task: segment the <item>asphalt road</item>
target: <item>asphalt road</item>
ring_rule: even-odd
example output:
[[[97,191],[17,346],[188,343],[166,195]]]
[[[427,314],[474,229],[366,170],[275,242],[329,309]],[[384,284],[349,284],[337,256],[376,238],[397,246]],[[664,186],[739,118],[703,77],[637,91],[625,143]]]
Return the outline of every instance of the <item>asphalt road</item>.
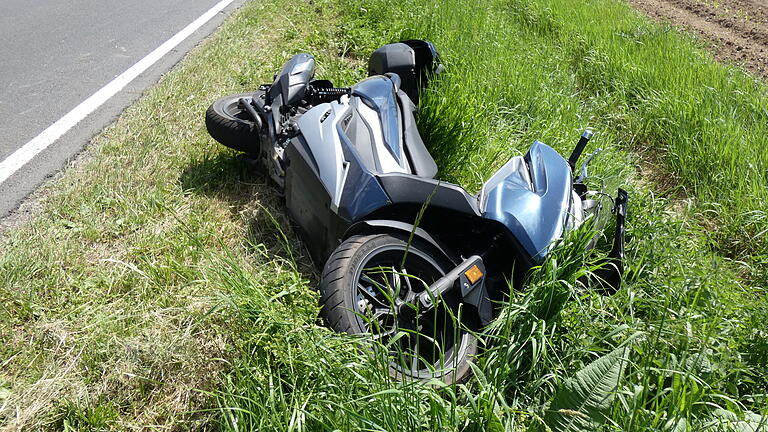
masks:
[[[0,161],[5,159],[83,101],[214,6],[219,0],[34,0],[2,0],[0,4],[0,113]],[[186,52],[214,30],[230,12],[240,6],[246,0],[236,0],[106,103],[47,148],[0,185],[0,217],[7,216],[31,192],[62,167],[83,148],[90,138],[111,122],[147,88],[183,57]]]

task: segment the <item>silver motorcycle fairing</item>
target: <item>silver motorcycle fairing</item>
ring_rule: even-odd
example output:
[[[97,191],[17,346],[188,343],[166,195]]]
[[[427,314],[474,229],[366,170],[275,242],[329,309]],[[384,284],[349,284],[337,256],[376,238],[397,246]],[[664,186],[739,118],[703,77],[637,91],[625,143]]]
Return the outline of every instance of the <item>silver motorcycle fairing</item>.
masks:
[[[402,132],[403,124],[393,83],[388,77],[378,76],[365,79],[352,88],[352,96],[345,96],[336,101],[315,106],[302,115],[298,120],[299,129],[310,151],[322,183],[331,197],[332,210],[338,213],[344,192],[358,196],[351,187],[345,187],[352,160],[355,164],[355,181],[360,181],[361,171],[378,174],[395,173],[412,174],[403,146]],[[350,202],[351,205],[360,207],[359,203]],[[347,153],[342,146],[342,142],[346,143]],[[362,208],[370,207],[362,204]]]
[[[327,190],[331,200],[332,209],[336,211],[339,205],[343,188],[348,170],[348,163],[344,158],[338,126],[343,117],[349,113],[352,107],[347,103],[332,102],[318,105],[305,113],[298,121],[299,128],[305,140],[310,151],[321,181]]]
[[[356,84],[352,89],[353,100],[358,111],[372,130],[377,144],[382,143],[397,165],[390,164],[381,172],[407,172],[407,161],[404,154],[402,135],[402,120],[396,97],[395,83],[389,77],[379,76],[374,76],[363,80]],[[386,161],[386,154],[378,152],[379,159]]]
[[[460,187],[442,182],[418,179],[413,174],[396,169],[385,173],[380,162],[382,152],[394,157],[370,130],[371,124],[360,115],[348,98],[343,98],[338,102],[319,105],[306,112],[299,120],[299,127],[313,158],[319,177],[330,198],[330,210],[345,220],[355,222],[366,215],[390,203],[426,202],[435,187]],[[502,223],[517,240],[532,261],[541,262],[555,241],[562,237],[565,230],[577,227],[584,219],[581,199],[573,192],[571,172],[564,158],[549,146],[537,141],[531,147],[526,157],[513,157],[485,183],[479,195],[476,215]],[[417,187],[426,182],[434,185],[421,191]],[[436,195],[430,205],[438,205]],[[476,203],[475,199],[467,194],[467,199]],[[399,178],[401,185],[392,186]],[[405,192],[396,189],[406,187]]]
[[[480,210],[483,217],[501,222],[518,240],[528,254],[537,262],[542,261],[555,241],[562,236],[567,226],[574,227],[576,221],[584,220],[580,198],[574,193],[570,168],[566,160],[552,148],[536,140],[524,157],[513,157],[485,183],[480,193]],[[574,217],[569,224],[571,213]],[[573,200],[579,201],[575,206]]]

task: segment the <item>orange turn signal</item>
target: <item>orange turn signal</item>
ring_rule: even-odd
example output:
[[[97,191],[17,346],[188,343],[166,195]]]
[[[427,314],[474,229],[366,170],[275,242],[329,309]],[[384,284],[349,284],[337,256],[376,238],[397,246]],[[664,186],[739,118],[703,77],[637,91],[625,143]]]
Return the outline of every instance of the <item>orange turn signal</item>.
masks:
[[[471,268],[464,272],[464,274],[470,282],[472,284],[474,284],[483,277],[483,273],[482,272],[477,265],[473,265]]]

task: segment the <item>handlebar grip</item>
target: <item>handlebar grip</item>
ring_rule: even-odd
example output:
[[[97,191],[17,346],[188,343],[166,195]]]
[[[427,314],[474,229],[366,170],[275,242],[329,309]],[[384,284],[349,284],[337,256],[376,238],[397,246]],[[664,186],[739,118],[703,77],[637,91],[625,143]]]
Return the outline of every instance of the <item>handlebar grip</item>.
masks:
[[[580,139],[567,161],[573,172],[577,163],[587,144],[593,135],[593,133],[590,129],[586,129],[582,134]]]

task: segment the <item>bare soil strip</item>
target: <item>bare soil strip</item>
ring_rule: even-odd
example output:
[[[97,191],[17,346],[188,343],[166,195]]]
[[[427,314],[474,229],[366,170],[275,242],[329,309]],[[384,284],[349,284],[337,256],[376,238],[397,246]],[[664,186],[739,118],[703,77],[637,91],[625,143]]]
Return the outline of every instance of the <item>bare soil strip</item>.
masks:
[[[629,0],[630,4],[646,13],[653,18],[689,29],[711,42],[716,56],[719,60],[737,64],[763,77],[768,77],[768,6],[760,0]]]

